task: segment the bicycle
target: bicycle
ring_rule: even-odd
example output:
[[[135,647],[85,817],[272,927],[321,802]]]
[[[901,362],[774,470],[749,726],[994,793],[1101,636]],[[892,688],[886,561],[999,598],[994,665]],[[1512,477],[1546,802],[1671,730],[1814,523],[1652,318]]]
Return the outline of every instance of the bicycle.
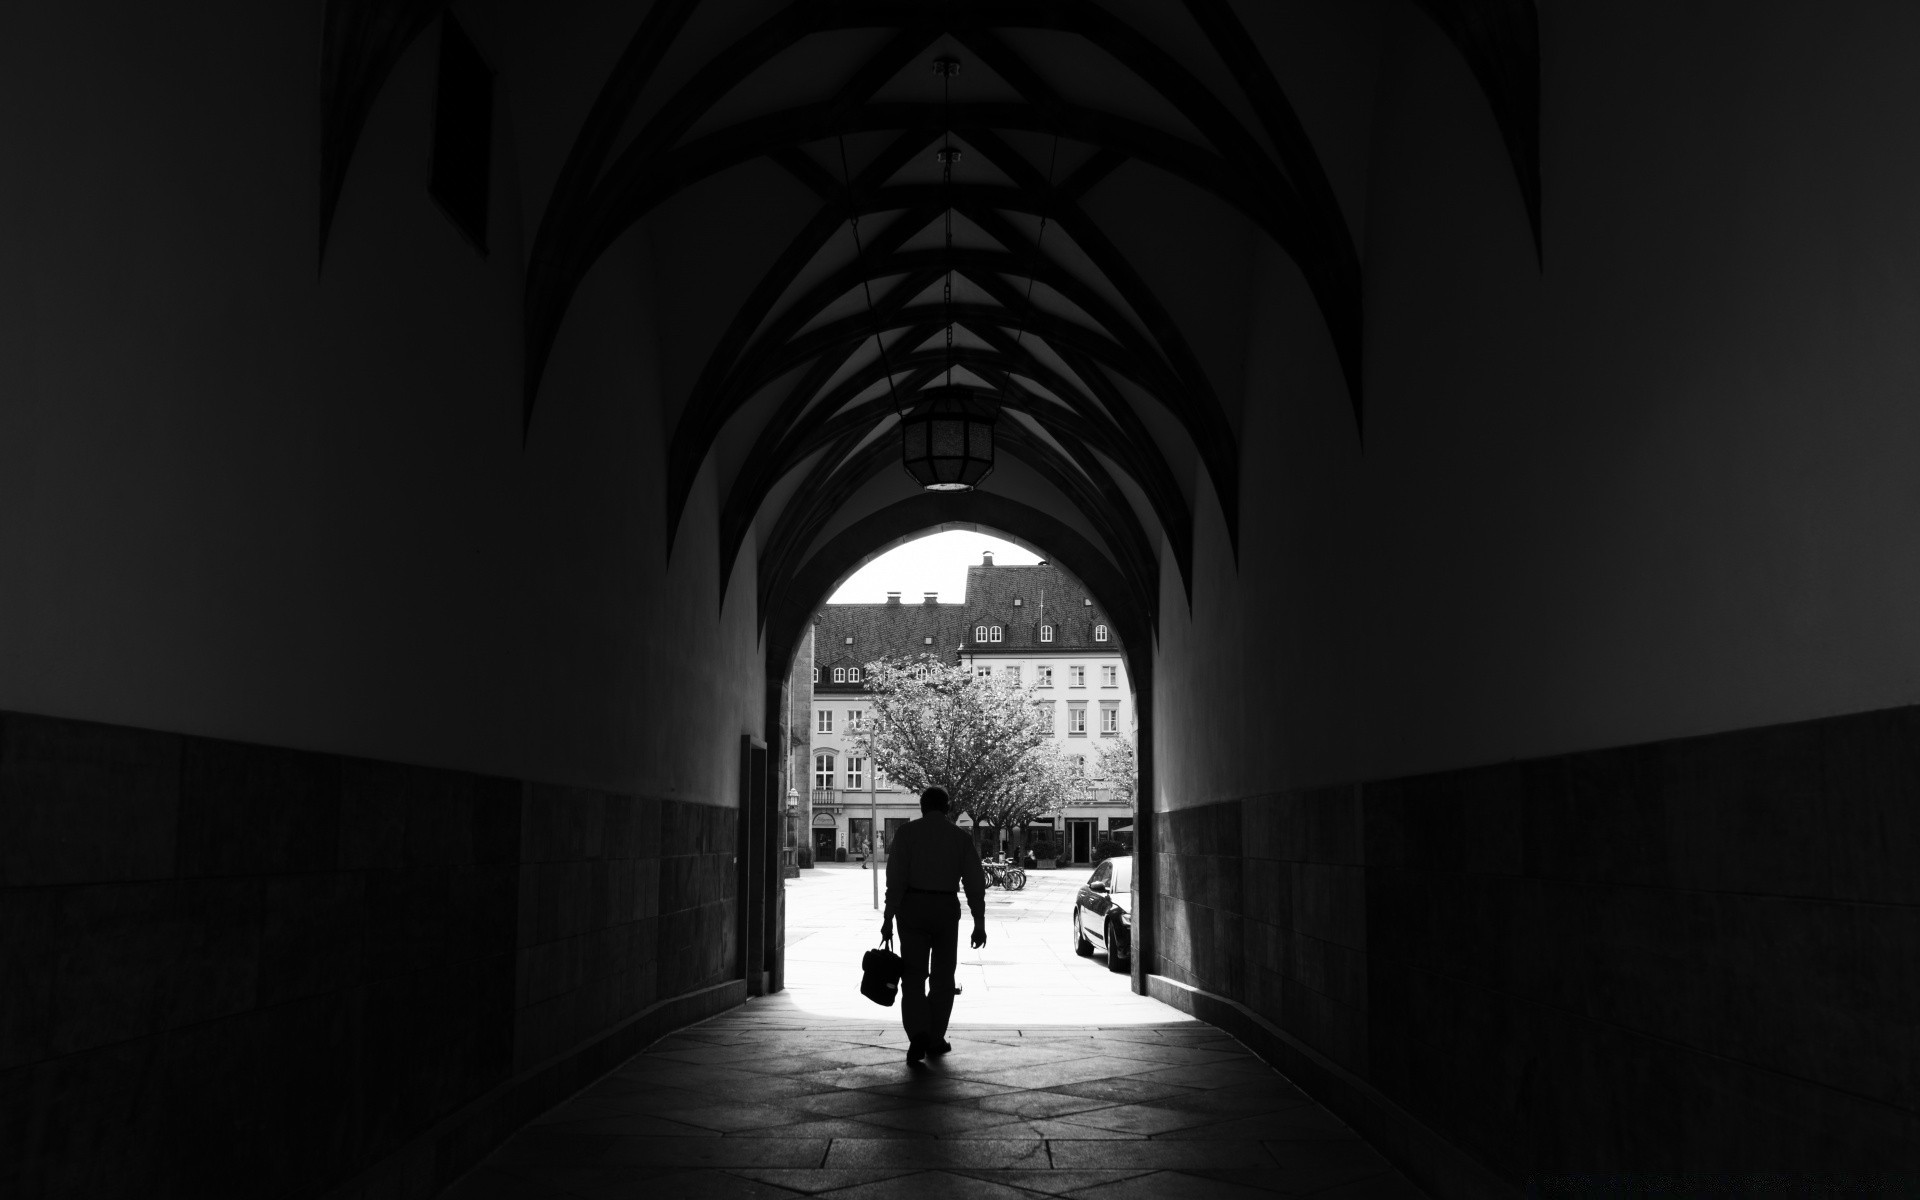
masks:
[[[982,864],[987,876],[987,886],[999,886],[1006,890],[1023,890],[1026,883],[1026,875],[1023,869],[1001,861],[988,860]]]

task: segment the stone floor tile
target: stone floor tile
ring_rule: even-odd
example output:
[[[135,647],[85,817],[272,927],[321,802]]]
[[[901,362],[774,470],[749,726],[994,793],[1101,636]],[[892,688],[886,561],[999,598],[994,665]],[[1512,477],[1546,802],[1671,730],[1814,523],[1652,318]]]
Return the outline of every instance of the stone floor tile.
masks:
[[[770,1048],[754,1042],[743,1042],[725,1045],[710,1045],[660,1051],[649,1047],[648,1057],[664,1059],[698,1065],[729,1065],[742,1062],[750,1067],[768,1056]]]
[[[1017,1120],[1007,1126],[991,1126],[961,1134],[946,1135],[952,1137],[979,1138],[993,1137],[995,1129],[1005,1129],[1005,1137],[1087,1140],[1136,1139],[1145,1135],[1068,1124],[1060,1119],[1044,1119]]]
[[[861,1119],[866,1122],[904,1130],[916,1130],[940,1136],[949,1136],[988,1125],[1007,1123],[1007,1115],[962,1105],[942,1104],[912,1104],[907,1106],[865,1114]]]
[[[1193,1094],[1197,1090],[1179,1085],[1152,1081],[1134,1077],[1086,1080],[1048,1088],[1047,1091],[1070,1096],[1113,1103],[1167,1102],[1172,1098]]]
[[[775,1185],[747,1178],[729,1171],[703,1169],[655,1175],[641,1179],[623,1179],[611,1173],[604,1182],[576,1189],[576,1194],[584,1200],[634,1200],[638,1197],[671,1197],[675,1200],[778,1200],[791,1197],[793,1193]]]
[[[1108,1106],[1115,1102],[1108,1099],[1066,1094],[1050,1091],[1014,1091],[980,1097],[969,1101],[975,1108],[1025,1119],[1053,1118]]]
[[[815,1119],[819,1114],[782,1104],[730,1104],[708,1105],[676,1112],[676,1119],[681,1122],[718,1133],[730,1133],[746,1129],[778,1127]],[[636,1129],[634,1133],[644,1133],[648,1131]]]
[[[981,1082],[1026,1089],[1050,1088],[1089,1080],[1114,1078],[1154,1069],[1153,1064],[1131,1059],[1097,1056],[1051,1063],[1021,1065],[1006,1069],[975,1070],[962,1063],[946,1067],[949,1073]],[[1177,1070],[1192,1070],[1198,1068],[1173,1068]]]
[[[1100,1038],[1094,1040],[1093,1044],[1099,1054],[1113,1057],[1139,1059],[1156,1062],[1166,1066],[1205,1065],[1213,1063],[1241,1061],[1244,1057],[1244,1051],[1225,1052],[1214,1050],[1202,1050],[1183,1045],[1144,1041]]]
[[[1215,1115],[1181,1110],[1148,1104],[1130,1104],[1100,1109],[1061,1118],[1065,1123],[1149,1136],[1219,1124],[1221,1120]]]
[[[910,1175],[900,1176],[880,1182],[865,1184],[830,1193],[834,1200],[1030,1200],[1034,1193],[1000,1183],[948,1171],[930,1170]]]
[[[1069,1194],[1070,1200],[1218,1200],[1270,1200],[1271,1192],[1235,1183],[1182,1172],[1162,1171],[1083,1189]]]
[[[614,1116],[582,1118],[541,1123],[541,1128],[565,1134],[582,1135],[709,1136],[720,1136],[719,1131],[650,1114],[622,1114]]]
[[[819,1165],[827,1150],[828,1138],[636,1137],[619,1139],[605,1150],[598,1161],[607,1165],[622,1165],[698,1167],[802,1167]]]
[[[814,1194],[881,1181],[910,1173],[902,1169],[847,1169],[825,1168],[803,1169],[767,1168],[733,1168],[730,1173],[806,1194]]]
[[[988,1083],[935,1074],[929,1071],[902,1082],[866,1089],[872,1092],[920,1100],[967,1100],[1019,1091],[1016,1087],[1003,1084]]]
[[[955,1172],[1007,1186],[1053,1196],[1057,1196],[1099,1185],[1123,1180],[1144,1173],[1136,1170],[1010,1170],[965,1168]]]
[[[1276,1165],[1270,1153],[1258,1141],[1174,1141],[1154,1139],[1114,1141],[1051,1141],[1049,1145],[1052,1162],[1056,1168],[1177,1170],[1189,1168],[1272,1167]]]
[[[1317,1107],[1311,1099],[1290,1084],[1277,1081],[1259,1081],[1217,1089],[1186,1089],[1155,1101],[1167,1107],[1240,1115],[1253,1115],[1306,1105]]]
[[[834,1089],[830,1092],[792,1098],[781,1102],[783,1107],[788,1107],[818,1116],[839,1117],[860,1115],[868,1112],[881,1111],[898,1107],[901,1102],[900,1098],[889,1094],[857,1090]]]
[[[886,1139],[846,1139],[833,1141],[824,1165],[831,1167],[901,1167],[934,1169],[954,1167],[989,1167],[1007,1169],[1027,1167],[1045,1167],[1048,1163],[1047,1144],[1038,1140]]]
[[[761,1130],[743,1130],[726,1136],[733,1137],[784,1137],[847,1138],[929,1138],[936,1135],[931,1132],[875,1123],[869,1119],[874,1113],[860,1117],[820,1118],[793,1125]]]
[[[1210,1064],[1167,1067],[1156,1070],[1122,1072],[1144,1080],[1200,1088],[1222,1088],[1257,1080],[1279,1079],[1278,1073],[1256,1058],[1249,1061],[1229,1061]]]

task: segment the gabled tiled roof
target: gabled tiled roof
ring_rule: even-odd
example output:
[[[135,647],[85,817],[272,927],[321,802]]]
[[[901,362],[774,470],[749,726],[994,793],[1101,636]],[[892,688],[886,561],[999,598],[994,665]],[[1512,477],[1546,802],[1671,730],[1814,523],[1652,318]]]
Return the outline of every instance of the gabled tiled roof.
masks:
[[[1030,566],[973,566],[968,569],[966,596],[961,606],[967,614],[961,628],[969,651],[1014,651],[1029,654],[1075,650],[1121,651],[1121,645],[1110,619],[1100,602],[1078,579],[1056,565],[1042,564]],[[974,641],[977,627],[997,625],[1003,628],[1003,640],[998,643]],[[1041,643],[1039,631],[1042,624],[1054,626],[1053,641]],[[1093,640],[1098,625],[1108,626],[1107,642]]]
[[[823,606],[816,618],[815,665],[821,669],[820,690],[858,692],[861,685],[832,683],[833,667],[860,666],[886,656],[934,653],[946,663],[956,662],[956,650],[1030,654],[1081,650],[1120,651],[1122,646],[1102,605],[1086,605],[1091,593],[1073,576],[1055,565],[972,567],[968,571],[965,598],[960,604],[899,603],[867,604],[831,604]],[[974,641],[976,627],[1000,625],[1004,639],[998,643]],[[1039,627],[1043,622],[1055,626],[1053,642],[1039,642]],[[1108,624],[1108,641],[1094,642],[1096,625]]]
[[[932,653],[949,663],[956,661],[955,652],[961,640],[963,605],[922,603],[830,604],[822,607],[816,619],[815,665],[822,669],[819,688],[833,690],[832,668],[863,665],[883,657]],[[859,691],[859,685],[840,684],[840,690]]]

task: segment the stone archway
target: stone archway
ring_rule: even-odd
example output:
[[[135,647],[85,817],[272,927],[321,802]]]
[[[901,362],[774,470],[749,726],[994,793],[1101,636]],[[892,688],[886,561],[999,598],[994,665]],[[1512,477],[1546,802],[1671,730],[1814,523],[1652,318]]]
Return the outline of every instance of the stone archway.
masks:
[[[1131,576],[1088,539],[1058,519],[1031,506],[1003,497],[977,491],[962,493],[922,493],[888,506],[859,520],[817,548],[788,578],[762,590],[769,600],[760,613],[766,675],[767,743],[784,744],[787,733],[782,702],[788,668],[810,618],[839,583],[878,553],[925,530],[958,527],[978,528],[1041,548],[1100,596],[1117,628],[1125,653],[1138,716],[1138,787],[1135,809],[1136,895],[1152,897],[1157,882],[1152,871],[1152,801],[1154,782],[1152,746],[1153,649],[1157,635],[1156,613],[1144,598],[1157,598],[1158,579]],[[1155,934],[1152,902],[1137,903],[1132,987],[1144,995]]]

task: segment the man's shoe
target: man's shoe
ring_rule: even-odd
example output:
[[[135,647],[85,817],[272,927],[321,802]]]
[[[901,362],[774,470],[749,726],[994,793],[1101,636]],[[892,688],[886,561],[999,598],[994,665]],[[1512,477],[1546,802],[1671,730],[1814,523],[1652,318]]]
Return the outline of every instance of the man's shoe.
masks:
[[[906,1062],[911,1063],[920,1063],[926,1058],[927,1052],[926,1047],[919,1038],[910,1039],[910,1044],[906,1054]]]
[[[951,1052],[952,1048],[950,1042],[943,1039],[934,1046],[929,1049],[929,1053],[937,1055],[943,1055]]]

